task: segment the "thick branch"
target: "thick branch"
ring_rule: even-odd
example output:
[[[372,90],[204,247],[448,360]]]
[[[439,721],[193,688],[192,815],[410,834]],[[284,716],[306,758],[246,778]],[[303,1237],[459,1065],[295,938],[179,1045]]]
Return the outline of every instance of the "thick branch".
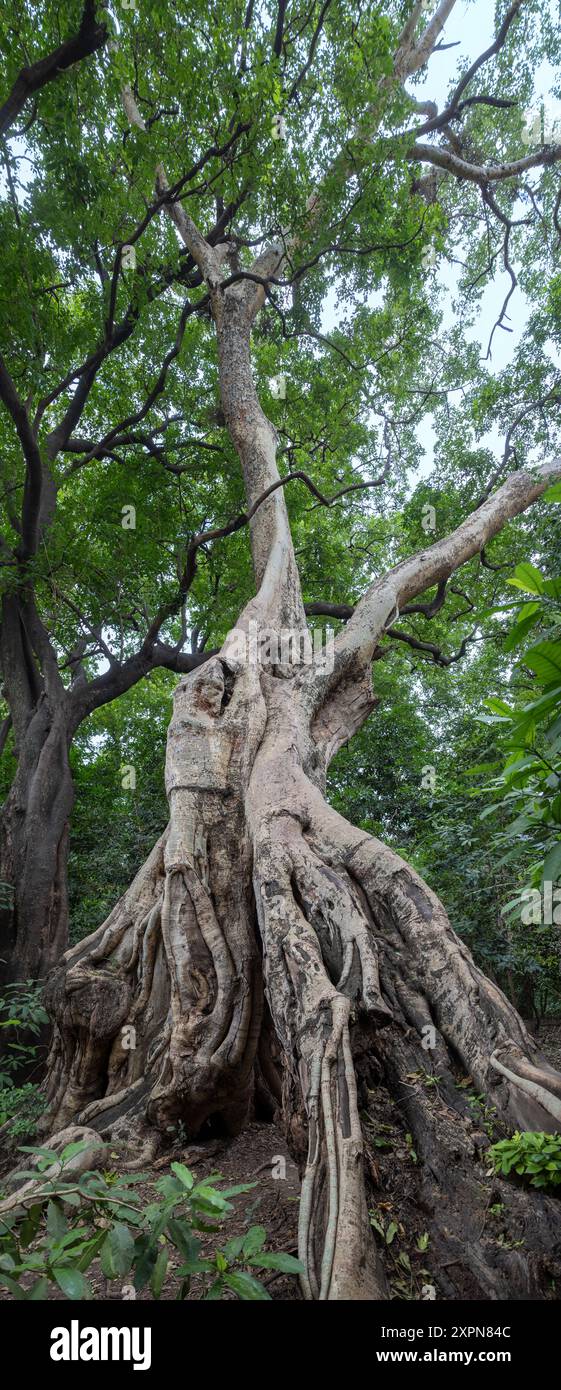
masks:
[[[403,605],[434,585],[439,584],[474,556],[503,528],[508,521],[531,506],[561,474],[561,458],[557,458],[533,474],[523,470],[513,473],[498,491],[493,494],[452,533],[429,548],[408,558],[375,582],[357,606],[345,629],[336,640],[337,664],[347,661],[353,654],[363,661],[370,661],[375,645],[384,631],[395,621]]]
[[[29,66],[22,68],[7,99],[0,109],[0,135],[5,135],[22,110],[29,97],[60,76],[61,73],[102,47],[106,41],[108,32],[105,24],[96,21],[96,0],[86,0],[78,32],[44,58]]]
[[[551,145],[521,159],[502,164],[492,165],[476,165],[462,158],[450,150],[417,142],[409,153],[408,158],[412,161],[426,162],[456,176],[483,186],[490,182],[497,182],[512,179],[532,168],[551,165],[561,161],[561,145]]]
[[[402,82],[421,68],[429,59],[436,46],[447,19],[457,0],[442,0],[436,12],[416,44],[414,40],[415,27],[423,12],[423,4],[417,4],[401,36],[400,43],[394,62],[394,75]]]
[[[40,524],[43,499],[43,468],[38,444],[29,420],[26,408],[19,396],[14,383],[2,358],[0,356],[0,397],[12,419],[21,445],[26,465],[26,473],[22,514],[22,535],[19,553],[22,560],[30,558],[36,551],[40,530]]]

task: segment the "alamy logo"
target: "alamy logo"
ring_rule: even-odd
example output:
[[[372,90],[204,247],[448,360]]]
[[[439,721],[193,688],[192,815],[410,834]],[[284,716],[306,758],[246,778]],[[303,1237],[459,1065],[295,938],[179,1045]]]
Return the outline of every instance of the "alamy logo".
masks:
[[[524,904],[521,913],[521,920],[524,925],[561,925],[561,887],[554,887],[552,880],[545,880],[542,886],[542,891],[535,889],[526,889],[522,892],[520,901]]]
[[[147,1327],[119,1327],[98,1328],[91,1326],[80,1328],[78,1320],[73,1319],[68,1327],[56,1326],[51,1333],[50,1358],[54,1361],[132,1361],[134,1370],[148,1370],[151,1365],[151,1329]]]
[[[333,629],[327,628],[324,633],[322,629],[276,629],[262,628],[251,618],[246,631],[236,627],[229,635],[227,653],[231,659],[257,666],[269,667],[279,665],[295,667],[313,665],[330,674],[334,667],[335,646]]]

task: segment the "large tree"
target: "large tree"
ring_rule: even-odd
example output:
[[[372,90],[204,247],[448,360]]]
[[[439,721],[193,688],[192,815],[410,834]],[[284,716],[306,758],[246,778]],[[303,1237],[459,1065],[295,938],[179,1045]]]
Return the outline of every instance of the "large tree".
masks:
[[[121,228],[110,285],[105,343],[79,369],[62,436],[85,470],[122,441],[123,424],[94,432],[107,401],[95,379],[113,347],[124,243],[142,257],[139,296],[152,297],[151,272],[163,244],[191,294],[180,311],[216,349],[220,420],[238,459],[246,501],[231,529],[249,529],[254,589],[217,652],[177,685],[165,763],[170,825],[105,924],[66,955],[49,988],[56,1028],[49,1068],[50,1125],[77,1117],[104,1130],[137,1129],[153,1141],[179,1118],[192,1135],[217,1125],[235,1133],[256,1101],[281,1109],[289,1142],[302,1167],[300,1247],[308,1299],[383,1298],[389,1292],[367,1215],[361,1110],[371,1093],[399,1098],[422,1166],[419,1191],[445,1296],[523,1297],[544,1289],[559,1238],[559,1215],[549,1202],[510,1191],[504,1201],[529,1224],[525,1252],[481,1246],[482,1196],[465,1095],[455,1082],[467,1075],[510,1124],[553,1130],[561,1120],[561,1078],[540,1056],[511,1004],[481,973],[451,928],[442,905],[405,860],[334,812],[323,795],[329,761],[373,711],[372,666],[388,636],[416,642],[397,622],[405,613],[438,614],[453,574],[486,551],[496,534],[539,499],[561,472],[557,458],[520,468],[512,437],[464,519],[443,537],[376,572],[366,556],[357,602],[335,603],[331,585],[305,606],[301,587],[318,581],[308,518],[304,532],[294,493],[320,504],[382,483],[372,466],[353,471],[365,439],[340,432],[335,473],[324,463],[331,437],[313,436],[306,399],[289,426],[262,405],[256,379],[277,368],[302,388],[318,373],[318,357],[302,353],[302,341],[325,342],[318,311],[330,280],[353,305],[350,322],[329,337],[353,399],[357,374],[385,456],[384,476],[413,448],[411,393],[431,394],[413,369],[433,352],[434,317],[418,270],[429,236],[484,238],[488,274],[500,256],[514,288],[513,246],[545,245],[544,226],[558,224],[556,173],[561,146],[541,139],[528,151],[519,102],[529,100],[532,67],[543,54],[534,34],[538,6],[518,0],[499,15],[495,41],[453,84],[444,110],[406,91],[436,49],[455,0],[361,10],[327,0],[320,8],[226,6],[208,22],[194,6],[152,6],[118,42],[109,90],[126,114]],[[312,610],[341,619],[331,663],[287,657],[282,635],[304,632]],[[37,476],[48,507],[48,474],[39,473],[21,401],[11,409],[29,468],[24,503]],[[109,145],[114,122],[104,91],[101,126],[84,116],[86,145],[96,130]],[[421,1083],[429,1059],[438,1083],[438,1107]],[[474,362],[451,335],[458,373]],[[541,422],[549,407],[543,385],[533,401]],[[80,414],[89,422],[87,439],[74,434]],[[318,399],[329,420],[330,399],[319,383]],[[145,209],[137,222],[131,207],[140,197]],[[300,340],[299,355],[289,356],[291,335]],[[112,149],[112,178],[123,168]],[[191,376],[199,369],[194,336]],[[255,659],[261,641],[268,660]]]
[[[185,606],[205,536],[198,533],[219,490],[208,465],[228,460],[208,418],[208,387],[198,390],[198,413],[190,408],[194,393],[173,371],[198,302],[173,299],[174,287],[196,286],[201,278],[189,257],[168,262],[156,253],[136,275],[127,274],[121,252],[124,209],[133,181],[123,149],[128,130],[120,90],[107,59],[110,31],[104,5],[42,6],[39,24],[35,6],[22,6],[13,27],[6,15],[3,49],[5,100],[0,115],[4,180],[1,205],[3,232],[0,397],[3,406],[0,658],[5,716],[0,727],[0,748],[6,764],[0,846],[2,944],[0,973],[12,979],[44,977],[68,943],[67,858],[74,790],[69,753],[76,731],[92,712],[120,696],[157,667],[187,673],[203,660],[204,638],[196,627],[189,634]],[[96,119],[95,104],[103,72],[87,64],[99,52],[114,86]],[[198,463],[199,483],[195,506],[185,503],[181,482],[192,458]],[[220,170],[222,154],[211,144],[181,182],[189,186],[211,158]],[[127,237],[133,247],[158,213],[157,201]],[[103,125],[118,101],[112,139],[103,147]],[[230,216],[218,214],[213,241]],[[19,67],[31,48],[42,56]],[[70,36],[58,43],[62,23]],[[90,483],[94,466],[104,470]]]

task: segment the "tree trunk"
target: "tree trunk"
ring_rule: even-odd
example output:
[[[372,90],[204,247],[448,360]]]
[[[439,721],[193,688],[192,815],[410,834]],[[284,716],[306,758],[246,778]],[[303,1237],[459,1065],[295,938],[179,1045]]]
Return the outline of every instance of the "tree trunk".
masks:
[[[28,633],[28,616],[17,599],[5,599],[2,616],[2,668],[13,717],[17,771],[2,810],[0,833],[0,876],[5,888],[0,969],[3,980],[43,979],[58,960],[67,945],[68,914],[67,883],[68,824],[74,796],[68,753],[73,732],[64,689],[60,682],[40,679]]]
[[[289,1144],[303,1171],[299,1252],[305,1263],[304,1294],[313,1300],[386,1298],[388,1285],[370,1229],[364,1179],[364,1147],[357,1086],[398,1100],[423,1166],[418,1199],[439,1260],[449,1263],[444,1285],[450,1297],[530,1297],[546,1278],[561,1231],[558,1203],[499,1185],[516,1220],[526,1226],[527,1249],[506,1250],[480,1240],[487,1196],[482,1195],[478,1148],[485,1140],[456,1081],[466,1076],[510,1127],[555,1130],[561,1119],[561,1077],[540,1057],[516,1012],[497,988],[485,979],[453,931],[437,898],[402,859],[337,815],[323,800],[319,733],[305,668],[287,675],[233,660],[231,640],[220,655],[178,685],[169,733],[166,777],[170,806],[169,829],[105,925],[69,953],[50,983],[50,1004],[57,1021],[49,1069],[50,1126],[76,1121],[108,1133],[125,1117],[163,1132],[181,1118],[189,1137],[217,1129],[234,1134],[252,1109],[265,994],[282,1055],[282,1114]],[[422,1084],[429,1072],[438,1077],[437,1097]]]
[[[0,876],[4,884],[14,885],[13,902],[5,909],[2,948],[3,979],[20,980],[43,979],[60,958],[67,944],[68,921],[67,870],[69,818],[74,798],[72,779],[68,759],[68,737],[61,711],[53,714],[44,703],[36,711],[29,731],[27,748],[22,754],[16,775],[3,809],[0,843]]]
[[[254,262],[254,279],[220,288],[223,247],[213,252],[177,205],[172,213],[209,286],[217,331],[222,407],[244,474],[257,591],[217,656],[178,684],[168,738],[166,780],[170,809],[169,828],[106,923],[67,954],[50,983],[50,1007],[57,1023],[48,1071],[51,1128],[77,1120],[104,1133],[165,1131],[180,1118],[189,1136],[241,1128],[256,1093],[278,1094],[288,1142],[302,1172],[299,1240],[304,1297],[319,1301],[387,1298],[390,1285],[368,1218],[364,1130],[381,1104],[404,1118],[420,1160],[415,1202],[436,1254],[435,1280],[444,1297],[525,1298],[549,1287],[561,1235],[559,1204],[496,1182],[504,1207],[524,1230],[525,1247],[503,1248],[482,1236],[490,1197],[479,1160],[483,1138],[458,1081],[465,1078],[508,1125],[554,1130],[561,1120],[561,1077],[540,1057],[516,1012],[497,988],[486,980],[452,930],[439,900],[402,859],[336,814],[323,799],[328,762],[374,709],[370,666],[375,645],[401,604],[449,575],[547,487],[547,477],[517,474],[454,533],[373,583],[339,639],[332,664],[286,657],[286,633],[307,631],[285,502],[275,461],[276,434],[259,405],[251,370],[249,329],[265,295],[258,281],[276,272],[285,250],[274,249]],[[251,639],[255,623],[268,660],[262,663]],[[437,1089],[422,1084],[432,1072]]]

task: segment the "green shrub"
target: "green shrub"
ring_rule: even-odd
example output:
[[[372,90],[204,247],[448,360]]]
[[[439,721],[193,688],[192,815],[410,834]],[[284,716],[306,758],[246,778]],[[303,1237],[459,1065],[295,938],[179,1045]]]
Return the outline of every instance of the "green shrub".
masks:
[[[496,1175],[507,1176],[513,1172],[527,1180],[531,1186],[538,1188],[561,1185],[561,1135],[548,1134],[543,1132],[520,1132],[516,1131],[511,1138],[502,1140],[494,1144],[488,1151]]]
[[[176,1298],[187,1299],[193,1274],[200,1277],[198,1298],[217,1301],[230,1293],[242,1301],[270,1300],[270,1295],[256,1277],[255,1270],[278,1270],[296,1275],[303,1267],[290,1253],[266,1251],[267,1233],[264,1227],[253,1226],[215,1250],[211,1257],[202,1254],[196,1231],[219,1233],[220,1222],[234,1210],[229,1198],[251,1190],[253,1183],[218,1189],[223,1177],[218,1172],[197,1183],[193,1174],[181,1163],[171,1163],[171,1172],[152,1184],[156,1199],[143,1207],[134,1184],[149,1182],[150,1174],[122,1175],[91,1170],[78,1177],[64,1171],[73,1156],[87,1147],[84,1141],[68,1145],[60,1155],[49,1149],[23,1148],[37,1156],[36,1170],[19,1172],[20,1179],[37,1178],[56,1162],[62,1167],[58,1176],[44,1179],[39,1189],[23,1196],[22,1206],[0,1217],[0,1281],[17,1300],[45,1300],[51,1283],[70,1300],[92,1299],[93,1292],[85,1274],[97,1257],[107,1280],[124,1280],[138,1293],[148,1285],[154,1298],[160,1298],[167,1274],[172,1250],[180,1255],[179,1267],[169,1271],[181,1280]]]
[[[11,1084],[0,1086],[0,1126],[7,1125],[7,1130],[12,1140],[34,1135],[38,1120],[45,1110],[46,1102],[37,1083],[26,1082],[20,1087]]]
[[[0,1030],[2,1030],[3,1052],[0,1064],[0,1125],[7,1125],[7,1131],[11,1138],[31,1137],[35,1133],[37,1121],[46,1106],[38,1085],[29,1081],[17,1086],[17,1076],[21,1069],[37,1059],[38,1047],[28,1038],[39,1036],[42,1026],[49,1021],[42,1004],[42,986],[37,982],[29,980],[6,985],[0,999]]]

